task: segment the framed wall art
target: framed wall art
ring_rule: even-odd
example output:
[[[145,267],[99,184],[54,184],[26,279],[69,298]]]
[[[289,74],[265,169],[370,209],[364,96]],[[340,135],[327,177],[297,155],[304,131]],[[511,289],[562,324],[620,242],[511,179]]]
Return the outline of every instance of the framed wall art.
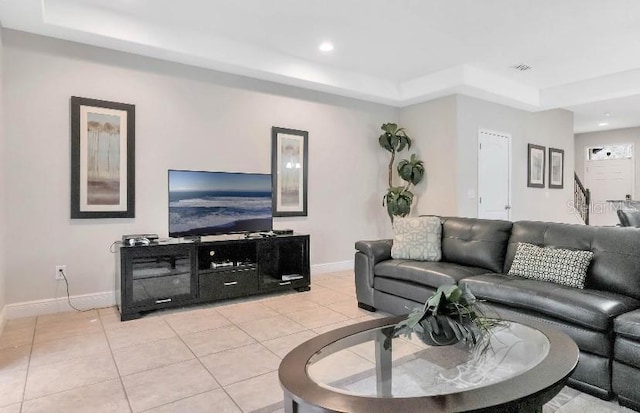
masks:
[[[564,177],[563,173],[564,167],[564,150],[553,148],[549,148],[549,188],[553,188],[562,189],[563,187]]]
[[[540,145],[528,144],[528,153],[527,186],[535,188],[545,188],[545,147]]]
[[[279,217],[294,216],[307,216],[308,135],[307,131],[298,130],[276,127],[272,127],[272,184],[273,188],[272,207],[273,216]]]
[[[135,214],[135,109],[133,105],[72,96],[71,103],[71,219],[106,218],[133,218]]]

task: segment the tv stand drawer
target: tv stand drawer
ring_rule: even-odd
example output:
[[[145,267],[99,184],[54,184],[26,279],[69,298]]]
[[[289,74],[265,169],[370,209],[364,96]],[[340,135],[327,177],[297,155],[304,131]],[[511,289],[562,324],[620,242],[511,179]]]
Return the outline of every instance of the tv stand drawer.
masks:
[[[240,270],[220,271],[200,274],[199,279],[199,285],[200,299],[211,299],[216,300],[237,297],[254,294],[258,291],[258,277],[256,269],[249,269],[245,270]]]

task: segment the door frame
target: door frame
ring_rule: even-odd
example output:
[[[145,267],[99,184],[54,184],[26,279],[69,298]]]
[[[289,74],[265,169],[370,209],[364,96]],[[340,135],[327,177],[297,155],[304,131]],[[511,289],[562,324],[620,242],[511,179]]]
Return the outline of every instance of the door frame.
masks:
[[[512,221],[512,215],[513,206],[512,199],[512,184],[513,180],[512,169],[512,162],[513,158],[512,153],[512,136],[510,133],[502,132],[484,128],[479,128],[477,136],[477,146],[476,144],[477,153],[476,157],[477,161],[477,175],[476,188],[477,192],[476,207],[476,216],[479,217],[480,213],[481,195],[479,190],[480,170],[480,137],[481,133],[492,135],[496,135],[504,137],[507,139],[508,151],[508,197],[508,204],[510,207],[507,211],[507,220]]]

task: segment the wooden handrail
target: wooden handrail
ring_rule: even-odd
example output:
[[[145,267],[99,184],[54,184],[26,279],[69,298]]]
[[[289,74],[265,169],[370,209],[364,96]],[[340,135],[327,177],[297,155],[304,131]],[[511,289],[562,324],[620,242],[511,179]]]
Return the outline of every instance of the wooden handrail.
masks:
[[[586,190],[579,178],[577,174],[577,173],[574,172],[574,179],[580,189],[583,193],[586,193]]]
[[[575,172],[574,173],[574,207],[579,213],[586,225],[589,225],[589,215],[591,199],[590,190],[584,186]]]

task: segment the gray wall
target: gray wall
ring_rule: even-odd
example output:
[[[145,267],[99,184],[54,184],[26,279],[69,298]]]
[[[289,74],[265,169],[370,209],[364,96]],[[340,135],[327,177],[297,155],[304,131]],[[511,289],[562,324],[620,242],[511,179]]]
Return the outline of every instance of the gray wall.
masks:
[[[380,203],[385,187],[383,166],[385,157],[377,142],[381,123],[398,120],[398,109],[152,59],[13,31],[4,30],[4,102],[6,119],[11,119],[5,130],[6,151],[5,176],[7,219],[5,232],[12,237],[6,258],[8,303],[63,297],[65,289],[53,279],[55,264],[67,264],[72,296],[113,290],[114,259],[108,247],[123,234],[149,232],[167,236],[167,168],[270,173],[270,127],[278,126],[309,130],[309,217],[275,219],[274,226],[311,234],[311,265],[339,263],[352,260],[354,240],[374,239],[388,233],[389,224]],[[72,95],[136,104],[136,219],[69,220],[70,174],[69,99]]]
[[[576,215],[569,205],[573,198],[573,119],[571,111],[555,110],[532,113],[462,95],[454,95],[402,109],[400,116],[401,125],[407,128],[415,140],[421,157],[425,162],[427,173],[427,182],[415,190],[419,197],[415,209],[417,213],[477,217],[478,166],[477,161],[478,133],[481,128],[510,134],[512,138],[512,220],[536,220],[577,223]],[[527,187],[527,143],[532,143],[565,150],[564,189],[540,189]],[[476,195],[472,198],[468,197],[469,191]]]
[[[576,134],[574,139],[576,159],[575,160],[576,172],[584,184],[585,182],[584,172],[586,153],[586,148],[594,146],[611,144],[630,143],[634,143],[635,173],[636,173],[635,188],[635,199],[640,198],[640,151],[640,127],[628,128],[596,132]]]
[[[5,159],[5,140],[4,131],[5,129],[3,99],[4,92],[3,89],[3,45],[2,26],[0,22],[0,316],[2,316],[5,305],[5,253],[5,238],[7,233],[6,228],[5,203],[5,192],[4,188],[6,164]],[[4,324],[3,319],[0,319],[0,333]]]
[[[477,136],[479,127],[509,133],[513,138],[513,219],[534,219],[569,222],[575,219],[566,206],[572,197],[573,141],[571,112],[560,110],[530,113],[468,97],[455,95],[399,109],[98,48],[4,29],[2,33],[2,59],[3,101],[6,118],[12,120],[0,131],[3,195],[0,191],[0,208],[5,208],[0,234],[10,234],[12,242],[6,245],[4,263],[0,255],[0,282],[6,273],[6,303],[64,297],[64,286],[53,279],[55,265],[66,263],[73,296],[113,290],[114,259],[108,247],[125,233],[154,232],[167,237],[167,168],[253,172],[270,172],[270,126],[279,126],[309,130],[309,217],[275,219],[275,228],[292,228],[312,235],[311,260],[315,270],[330,269],[353,259],[353,241],[390,236],[390,225],[380,201],[386,189],[386,167],[389,155],[378,146],[379,127],[383,122],[398,121],[414,140],[413,150],[426,162],[426,180],[416,188],[417,206],[413,213],[476,216],[476,200],[467,198],[468,189],[477,190]],[[70,174],[69,96],[82,96],[136,104],[136,219],[69,220]],[[565,149],[565,190],[526,188],[526,144],[530,142]]]
[[[400,115],[400,126],[405,127],[413,140],[412,150],[408,152],[402,152],[400,158],[409,158],[412,152],[418,154],[420,159],[424,161],[426,172],[426,178],[414,189],[415,197],[413,214],[451,215],[456,213],[457,194],[456,189],[456,180],[458,165],[456,142],[456,96],[452,95],[427,102],[410,106],[402,109]]]
[[[558,109],[531,113],[530,113],[527,133],[521,141],[513,146],[514,172],[514,182],[513,191],[515,195],[514,201],[517,208],[513,216],[513,220],[531,219],[555,222],[582,223],[572,206],[573,200],[574,171],[575,167],[573,145],[573,113],[566,110]],[[546,156],[545,177],[546,189],[528,188],[526,184],[527,176],[527,143],[536,143],[547,147]],[[549,189],[549,151],[550,147],[564,150],[564,189]],[[516,164],[519,173],[515,172]]]
[[[457,138],[458,162],[463,166],[460,170],[457,178],[458,200],[458,213],[462,216],[477,217],[478,177],[478,139],[479,129],[485,129],[510,134],[512,138],[512,220],[518,213],[519,204],[515,193],[521,178],[516,155],[519,149],[518,143],[526,133],[527,116],[529,113],[524,111],[466,96],[457,95],[457,113],[456,120],[459,132]],[[476,198],[470,198],[467,194],[470,189],[475,193]]]
[[[466,96],[458,95],[457,99],[458,158],[458,162],[460,166],[458,178],[458,215],[477,217],[477,199],[471,199],[466,195],[469,189],[477,191],[477,155],[478,129],[486,129],[510,134],[512,139],[512,178],[511,187],[512,209],[511,220],[535,220],[559,222],[577,223],[576,216],[570,207],[573,197],[573,170],[574,166],[573,147],[573,113],[562,109],[537,112],[528,112]],[[527,188],[527,146],[530,143],[546,146],[545,188]],[[548,151],[549,147],[565,150],[564,165],[564,189],[548,189]]]

